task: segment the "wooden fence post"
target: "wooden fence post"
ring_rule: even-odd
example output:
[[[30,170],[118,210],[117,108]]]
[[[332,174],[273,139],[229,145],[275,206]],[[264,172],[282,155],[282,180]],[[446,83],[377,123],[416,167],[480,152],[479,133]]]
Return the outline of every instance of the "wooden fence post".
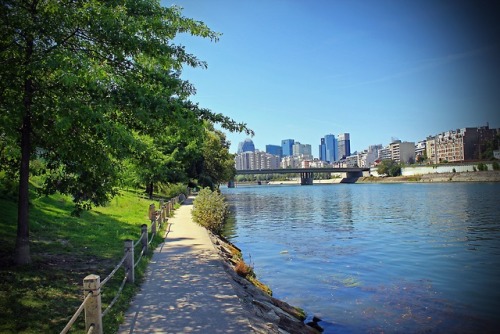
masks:
[[[151,221],[151,231],[152,235],[156,234],[156,233],[157,227],[156,229],[157,222],[158,220],[162,220],[161,219],[160,215],[157,215],[156,212],[155,212]]]
[[[84,296],[85,298],[90,291],[93,294],[85,304],[85,326],[87,332],[91,326],[95,326],[94,327],[93,333],[101,334],[103,333],[102,322],[101,298],[100,285],[100,276],[92,274],[85,277],[83,283]]]
[[[124,266],[125,270],[128,274],[127,282],[132,283],[136,282],[135,281],[135,277],[134,260],[134,242],[131,240],[125,240],[124,243],[124,251],[126,255],[126,258],[124,262]]]
[[[155,205],[153,204],[152,203],[149,207],[148,216],[150,220],[152,220],[155,213]]]
[[[142,226],[141,224],[141,241],[142,247],[144,250],[144,255],[147,251],[148,247],[148,235],[147,224],[143,224]]]

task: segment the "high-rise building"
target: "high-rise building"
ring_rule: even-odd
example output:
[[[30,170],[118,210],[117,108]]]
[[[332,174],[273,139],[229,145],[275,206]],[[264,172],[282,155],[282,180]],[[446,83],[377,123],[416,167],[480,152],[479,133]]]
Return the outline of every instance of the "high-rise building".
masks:
[[[292,156],[293,154],[293,149],[294,139],[284,139],[286,140],[282,140],[281,144],[282,150],[282,155],[283,157],[288,156]]]
[[[350,137],[349,133],[338,134],[337,139],[338,155],[338,159],[346,158],[347,157],[351,155],[350,148]]]
[[[268,153],[277,156],[281,158],[283,155],[282,151],[282,147],[277,145],[266,145],[266,153]]]
[[[253,152],[255,151],[255,147],[253,142],[251,139],[247,138],[242,142],[239,143],[237,153],[249,152]]]
[[[335,137],[333,134],[329,134],[322,138],[321,139],[321,143],[319,147],[320,160],[325,161],[330,163],[336,161],[338,158],[337,146],[337,142]]]
[[[292,148],[292,155],[297,156],[301,155],[309,157],[310,156],[312,156],[311,147],[311,145],[307,144],[302,144],[299,142],[295,142]]]

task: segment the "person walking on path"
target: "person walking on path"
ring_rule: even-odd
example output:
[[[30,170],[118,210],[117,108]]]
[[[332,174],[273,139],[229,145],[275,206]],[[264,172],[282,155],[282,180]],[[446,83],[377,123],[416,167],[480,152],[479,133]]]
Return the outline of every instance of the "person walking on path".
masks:
[[[133,300],[125,316],[124,322],[119,329],[119,334],[160,333],[255,333],[236,294],[230,278],[223,268],[223,264],[213,245],[206,229],[193,222],[191,217],[192,201],[191,196],[175,213],[174,217],[169,219],[170,229],[163,243],[155,250],[140,290]]]

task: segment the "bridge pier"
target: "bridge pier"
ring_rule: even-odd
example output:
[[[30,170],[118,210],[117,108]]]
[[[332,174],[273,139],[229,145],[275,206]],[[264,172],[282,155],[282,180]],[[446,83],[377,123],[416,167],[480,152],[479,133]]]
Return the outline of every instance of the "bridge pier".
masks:
[[[363,172],[361,171],[349,171],[351,172],[346,172],[346,177],[341,180],[341,183],[355,183],[358,179],[359,178],[363,176]]]
[[[301,185],[313,185],[313,172],[302,172],[300,173],[301,181]]]

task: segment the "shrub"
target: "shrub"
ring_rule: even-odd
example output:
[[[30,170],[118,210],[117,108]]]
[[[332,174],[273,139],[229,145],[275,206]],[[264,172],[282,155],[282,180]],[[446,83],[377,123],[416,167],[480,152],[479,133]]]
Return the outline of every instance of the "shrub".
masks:
[[[479,171],[487,171],[488,169],[487,165],[483,163],[479,163],[477,168],[478,168]]]
[[[452,170],[452,173],[456,173],[456,169],[454,167]]]
[[[208,188],[202,188],[194,200],[192,215],[194,221],[215,233],[220,234],[228,211],[228,207],[223,196],[218,191],[212,191]]]
[[[496,161],[495,160],[492,164],[493,171],[494,170],[500,170],[500,164]]]

